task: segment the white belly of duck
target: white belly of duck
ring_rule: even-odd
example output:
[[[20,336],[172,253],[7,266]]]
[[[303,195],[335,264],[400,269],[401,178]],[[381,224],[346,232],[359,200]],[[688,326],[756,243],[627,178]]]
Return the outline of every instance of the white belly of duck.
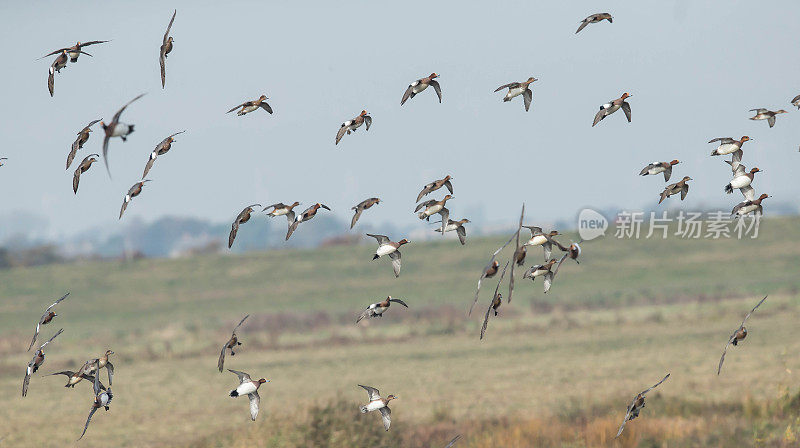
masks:
[[[516,87],[518,88],[513,88],[508,91],[505,97],[506,100],[511,100],[511,99],[524,93],[526,89],[527,88],[520,87]]]
[[[737,151],[739,148],[737,145],[730,143],[726,144],[723,144],[719,145],[716,151],[717,155],[725,155],[730,154]]]
[[[750,185],[752,181],[752,179],[748,176],[739,176],[735,178],[730,182],[731,187],[735,189],[740,188],[742,188]]]
[[[394,246],[390,245],[386,244],[388,245],[384,245],[380,246],[376,251],[376,253],[380,258],[380,256],[384,256],[394,252],[397,250]]]
[[[415,82],[415,84],[412,84],[412,93],[417,94],[425,90],[428,86],[428,84],[426,84]]]
[[[430,216],[437,213],[442,210],[443,206],[443,205],[440,204],[436,204],[429,207],[423,212],[425,216]]]
[[[250,105],[242,108],[242,109],[239,113],[239,115],[243,115],[254,111],[259,108],[259,106],[251,105]]]
[[[289,210],[287,209],[277,209],[270,213],[268,213],[272,216],[282,216],[288,214]]]
[[[114,137],[127,136],[131,131],[131,126],[127,124],[121,123],[117,123],[114,127],[111,136]]]
[[[657,166],[653,167],[648,170],[648,174],[653,175],[661,173],[665,171],[666,169],[665,167],[661,166]]]
[[[380,400],[369,402],[365,407],[368,412],[371,411],[375,411],[385,407],[384,403]]]
[[[538,235],[531,238],[526,245],[531,246],[535,246],[544,244],[547,240],[548,239],[544,236],[542,235]]]
[[[357,129],[358,128],[362,125],[363,125],[364,121],[363,120],[360,122],[352,122],[351,126],[350,124],[350,129],[353,130]]]
[[[445,227],[444,231],[446,232],[455,231],[459,226],[460,225],[454,224],[449,224]]]
[[[742,216],[746,215],[758,209],[758,205],[754,205],[750,204],[752,205],[745,206],[739,209],[736,214]]]
[[[246,395],[254,392],[258,389],[257,388],[252,382],[248,382],[240,384],[237,388],[236,391],[239,395]]]

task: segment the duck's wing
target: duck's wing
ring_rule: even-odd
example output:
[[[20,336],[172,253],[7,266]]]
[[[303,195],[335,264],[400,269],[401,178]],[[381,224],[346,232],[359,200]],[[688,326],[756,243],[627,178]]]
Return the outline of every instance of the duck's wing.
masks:
[[[689,190],[689,185],[685,183],[681,189],[681,200],[683,201],[687,195]]]
[[[53,68],[51,67],[52,68],[48,71],[48,75],[47,84],[49,93],[52,98],[54,95],[54,80],[55,72]]]
[[[78,150],[80,149],[79,144],[80,136],[72,143],[70,151],[68,154],[66,162],[66,168],[64,169],[69,169],[70,166],[74,160],[75,157]]]
[[[460,433],[459,435],[455,436],[445,447],[446,448],[451,448],[461,437]]]
[[[757,113],[755,114],[762,114],[770,111],[767,110],[769,109],[763,108],[757,108],[755,109],[751,109],[748,111],[755,112]]]
[[[524,215],[525,205],[523,204],[519,222],[517,231],[515,234],[515,250],[512,256],[512,261],[510,274],[509,287],[507,299],[507,303],[511,302],[513,291],[515,278],[514,277],[514,271],[517,264],[515,259],[516,255],[519,250],[519,236],[522,226]]]
[[[112,121],[113,124],[117,124],[121,115],[128,106],[145,95],[146,94],[142,93],[134,98],[130,101],[121,107],[114,115]]]
[[[245,316],[244,316],[234,329],[233,331],[233,335],[235,335],[238,329],[249,316],[249,314]]]
[[[391,253],[388,255],[392,262],[392,266],[396,277],[399,277],[401,268],[401,254],[399,250],[395,250],[397,251]]]
[[[225,357],[226,353],[227,345],[227,341],[226,341],[221,350],[220,355],[218,359],[218,363],[217,366],[220,373],[223,371]]]
[[[440,104],[442,101],[442,93],[441,88],[439,82],[435,80],[430,80],[429,85],[433,87],[438,97]]]
[[[48,376],[63,375],[70,377],[74,376],[76,372],[71,371],[67,370],[68,371],[62,371],[53,373],[48,375]],[[94,379],[93,377],[92,380]]]
[[[497,92],[503,89],[507,88],[512,89],[510,88],[515,88],[520,86],[520,83],[518,82],[514,82],[506,84],[505,84],[501,86],[494,90],[494,92]]]
[[[670,179],[672,172],[672,167],[671,165],[667,167],[663,173],[665,181],[666,182]]]
[[[415,212],[418,212],[424,208],[426,208],[436,203],[437,201],[433,199],[426,201],[418,204],[415,209]]]
[[[52,304],[46,308],[45,313],[46,314],[54,307],[62,301],[66,299],[70,294],[68,291],[67,293],[60,298],[58,299]]]
[[[259,106],[260,107],[270,114],[273,114],[273,110],[269,104],[267,102],[263,101],[262,101]]]
[[[100,374],[99,369],[94,376],[93,381],[93,392],[96,397],[100,392],[99,381],[99,378]]]
[[[720,138],[715,138],[711,140],[708,141],[708,143],[720,142],[720,144],[728,144],[733,143],[736,141],[735,140],[729,137],[724,137]]]
[[[750,185],[747,186],[743,187],[740,190],[740,191],[745,199],[746,200],[750,201],[754,200],[754,197],[755,193],[754,188]]]
[[[492,300],[489,305],[487,309],[481,329],[480,338],[480,340],[482,340],[485,334],[488,324],[488,320],[490,316],[492,310],[493,300]]]
[[[621,107],[626,116],[628,122],[630,123],[631,121],[631,107],[629,103],[625,101],[623,101]]]
[[[113,386],[112,385],[114,373],[114,366],[110,361],[106,361],[106,366],[105,366],[107,371],[109,383],[109,387]],[[99,370],[97,373],[97,377],[99,378]]]
[[[775,125],[776,121],[776,117],[773,115],[769,117],[768,116],[767,122],[768,120],[769,127],[771,128]]]
[[[285,238],[286,242],[288,240],[296,229],[300,222],[295,220],[296,221],[291,221],[288,226],[287,234]]]
[[[552,285],[554,278],[554,274],[552,271],[548,271],[543,277],[543,281],[544,291],[545,295],[548,292]]]
[[[661,380],[652,386],[647,389],[643,391],[642,391],[640,395],[644,395],[650,391],[657,387],[665,381],[670,375],[670,373],[667,373]]]
[[[63,328],[61,329],[59,329],[49,340],[45,342],[40,346],[40,350],[44,349],[45,346],[51,342],[58,336],[63,332]]]
[[[443,236],[444,234],[446,225],[449,219],[449,211],[450,210],[445,207],[441,207],[443,208],[437,213],[442,217],[442,221],[441,232]]]
[[[349,127],[342,125],[339,129],[336,135],[335,140],[335,144],[338,145],[338,144],[347,131]]]
[[[260,401],[260,397],[257,390],[248,395],[250,408],[250,412],[251,420],[255,421],[257,416],[259,412]]]
[[[252,102],[250,101],[246,101],[248,102],[245,102],[232,108],[228,111],[225,113],[230,113],[238,109],[248,105]]]
[[[368,394],[369,398],[369,401],[373,401],[375,400],[382,399],[380,395],[379,390],[373,387],[359,384],[358,386],[366,390]]]
[[[576,34],[578,33],[586,27],[589,23],[589,18],[587,18],[582,21],[575,33]]]
[[[418,195],[416,202],[420,201],[422,197],[434,191],[435,186],[436,186],[435,182],[431,182],[431,183],[426,184]],[[419,205],[415,211],[419,210]]]
[[[724,361],[727,351],[728,348],[735,338],[735,331],[734,333],[729,339],[724,349],[719,362],[718,367],[718,375],[720,374],[722,365],[723,365]]]
[[[626,424],[630,417],[631,412],[635,404],[636,398],[637,397],[635,397],[627,409],[626,414],[620,427],[615,437],[615,439],[619,437],[622,433]]]
[[[160,73],[162,85],[162,89],[165,88],[165,79],[166,73],[165,75],[166,52],[166,44],[162,44],[160,48],[159,55]]]
[[[641,176],[647,175],[649,170],[655,166],[655,164],[654,163],[650,163],[641,170],[640,173]]]
[[[355,213],[351,221],[351,225],[350,229],[352,229],[360,217],[363,211],[363,207],[359,206],[355,207]]]
[[[398,303],[408,308],[408,306],[403,300],[394,298],[392,298],[388,301]]]
[[[40,319],[36,326],[35,332],[31,341],[28,351],[30,351],[30,350],[36,341],[38,337],[40,331],[41,325],[41,319]],[[46,312],[45,315],[47,314]]]
[[[524,104],[526,112],[529,111],[532,101],[532,90],[528,87],[523,93]]]
[[[490,268],[494,261],[496,256],[513,240],[515,236],[519,232],[515,232],[509,239],[506,243],[496,250],[492,255],[487,265],[483,269],[479,278],[477,287],[473,303],[470,308],[468,315],[469,317],[473,309],[478,300],[481,284],[483,280],[486,276],[486,270]]]
[[[606,113],[605,109],[600,109],[595,116],[594,119],[592,126],[593,127],[598,123],[604,119]]]
[[[401,101],[401,106],[410,98],[413,91],[413,85],[409,85],[403,95]]]
[[[367,115],[364,117],[364,121],[367,132],[369,130],[371,125],[372,125],[372,120],[371,116]]]
[[[382,245],[390,242],[390,240],[388,236],[377,234],[371,234],[367,233],[366,235],[370,237],[372,237],[376,239],[379,245]]]
[[[797,96],[793,98],[790,102],[790,103],[794,103],[798,101],[799,99],[800,101],[800,95],[797,95]]]
[[[731,166],[732,172],[732,178],[745,175],[745,171],[746,169],[745,165],[741,164],[740,161],[736,161],[732,159],[733,160],[724,160]]]
[[[389,407],[387,406],[382,407],[384,408],[380,408],[380,412],[382,416],[382,419],[383,425],[386,431],[388,431],[390,427],[391,423],[391,411]]]
[[[370,317],[373,315],[373,310],[369,307],[367,307],[359,316],[356,321],[356,324],[360,323],[359,322],[365,318]]]
[[[501,276],[496,287],[495,294],[494,292],[493,298],[496,297],[499,291],[499,288],[502,282],[507,269],[509,264],[509,261],[507,261],[502,271]]]
[[[154,150],[149,157],[143,172],[142,179],[146,179],[145,178],[153,166],[157,157],[158,157],[157,150]]]
[[[465,225],[459,225],[456,229],[457,234],[460,242],[463,245],[465,245],[466,235],[466,230],[464,226]]]
[[[450,180],[448,180],[443,183],[443,184],[448,190],[451,194],[454,194],[454,192],[452,184]]]
[[[740,325],[739,329],[743,328],[745,323],[756,309],[765,301],[768,296],[766,296],[760,300],[750,311],[745,317]]]
[[[109,134],[105,134],[103,144],[103,160],[110,178],[111,178],[110,169],[108,162],[107,154],[108,150],[108,145],[110,137]]]
[[[239,220],[237,216],[237,219],[232,223],[231,230],[229,234],[228,247],[231,248],[237,234],[239,226]],[[123,208],[124,210],[124,205]],[[288,240],[288,235],[287,238]]]
[[[47,57],[61,53],[63,51],[67,51],[71,50],[71,47],[67,47],[69,48],[63,48],[56,50],[53,51],[45,55],[38,59],[37,60],[46,58]]]
[[[33,370],[35,355],[28,364],[26,368],[26,373],[24,377],[22,391],[22,397],[26,397],[29,385],[30,378]]]
[[[93,405],[88,416],[82,433],[78,440],[81,440],[82,438],[85,434],[87,430],[91,420],[95,412],[97,411],[98,407],[94,406],[94,403]]]
[[[173,24],[176,14],[177,10],[174,10],[174,12],[169,23],[165,33],[163,37],[162,44],[166,44],[168,40],[169,34],[171,27]]]
[[[119,218],[120,220],[124,213],[128,205],[129,201],[125,200],[124,199],[120,210]]]
[[[228,371],[233,373],[237,375],[239,379],[240,383],[240,384],[246,381],[252,381],[250,375],[244,372],[231,369],[227,369]]]
[[[84,47],[97,44],[110,42],[106,40],[96,40],[98,41],[93,41],[85,42],[81,44],[81,47]]]

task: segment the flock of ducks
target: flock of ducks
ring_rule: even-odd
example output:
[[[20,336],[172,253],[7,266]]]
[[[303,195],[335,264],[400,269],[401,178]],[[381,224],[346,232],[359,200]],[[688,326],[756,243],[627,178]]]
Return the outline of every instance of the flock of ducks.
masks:
[[[523,205],[517,230],[505,244],[492,254],[487,265],[481,270],[469,316],[479,299],[482,282],[501,273],[486,311],[480,333],[481,340],[485,337],[490,316],[498,317],[503,297],[499,290],[510,266],[506,304],[511,302],[514,287],[515,267],[524,268],[528,250],[537,247],[543,248],[543,261],[524,270],[522,278],[534,282],[541,276],[545,294],[551,289],[561,266],[567,260],[574,260],[578,265],[582,241],[563,244],[555,239],[561,234],[556,230],[544,231],[541,227],[523,224],[525,209]],[[763,194],[756,198],[752,184],[755,174],[762,171],[756,166],[748,171],[742,163],[742,146],[751,138],[744,136],[738,140],[726,137],[712,139],[708,143],[719,143],[711,156],[731,155],[732,180],[723,188],[728,195],[738,188],[745,200],[734,207],[732,214],[737,217],[764,212],[760,201],[770,196]],[[431,216],[440,215],[435,233],[456,232],[462,245],[466,244],[466,227],[470,219],[451,220],[447,202],[454,199],[453,177],[448,175],[424,185],[417,197],[414,211],[420,220],[430,221]],[[76,370],[67,370],[49,374],[67,376],[66,388],[73,388],[84,379],[92,384],[93,398],[89,414],[80,438],[84,437],[94,413],[101,408],[108,410],[113,397],[111,389],[114,367],[108,358],[115,353],[109,349],[102,355],[88,360]],[[294,209],[301,203],[296,201],[288,205],[280,202],[264,207],[257,203],[245,207],[232,223],[227,246],[232,247],[241,225],[247,223],[258,207],[270,218],[286,216],[288,224],[286,240],[303,224],[314,218],[320,209],[332,210],[318,201],[297,215]],[[100,123],[104,133],[102,157],[110,178],[108,151],[110,138],[118,137],[124,142],[134,130],[134,125],[120,122],[121,115],[130,105],[145,95],[140,94],[122,106],[107,124],[101,119],[92,120],[78,132],[67,156],[66,167],[70,168],[77,154],[89,140],[93,125]],[[57,55],[49,67],[47,84],[50,95],[54,95],[56,75],[69,63],[76,63],[80,55],[93,56],[84,51],[84,47],[111,42],[99,40],[74,44],[51,52],[43,57]],[[163,139],[149,155],[141,179],[134,183],[126,194],[119,215],[120,220],[132,199],[140,195],[157,158],[167,153],[181,130]],[[228,394],[232,397],[249,396],[250,418],[256,421],[260,403],[259,388],[270,380],[263,378],[255,380],[246,372],[228,369],[237,376],[239,385]],[[395,241],[382,234],[366,234],[377,241],[378,246],[373,255],[373,261],[385,256],[390,258],[395,277],[400,276],[401,264],[400,248],[410,242],[405,238]],[[379,410],[386,432],[392,424],[389,402],[399,397],[391,394],[383,398],[377,388],[358,384],[368,393],[368,403],[360,407],[362,414]],[[533,99],[532,84],[538,79],[532,76],[525,81],[508,83],[496,88],[495,93],[507,88],[503,103],[522,95],[525,111],[529,111]],[[409,83],[401,98],[401,106],[431,86],[442,103],[442,90],[436,72]],[[630,93],[625,92],[618,98],[601,105],[593,120],[592,127],[621,109],[631,123]],[[26,369],[21,396],[27,396],[30,380],[45,362],[45,348],[64,331],[60,329],[36,349]],[[356,117],[341,123],[334,140],[335,145],[362,126],[369,131],[373,118],[363,109]],[[170,32],[178,11],[173,11],[159,50],[160,73],[162,89],[166,86],[166,59],[175,47]],[[668,372],[658,383],[636,395],[628,407],[617,437],[621,435],[627,422],[637,418],[645,404],[645,395],[670,377]],[[242,343],[237,333],[248,318],[248,313],[234,328],[230,337],[222,346],[217,365],[220,374],[224,369],[226,353],[233,357]],[[357,317],[356,324],[366,319],[383,316],[393,302],[409,308],[403,300],[389,296],[384,300],[371,304]],[[244,102],[228,110],[240,117],[260,109],[274,114],[265,94]],[[651,162],[640,171],[642,176],[663,174],[666,183],[670,180],[673,168],[681,162],[676,159],[668,162]],[[737,346],[748,334],[744,324],[753,312],[765,301],[765,296],[747,315],[728,340],[719,363],[719,375],[729,346]],[[47,308],[39,319],[28,350],[33,348],[43,327],[51,324],[57,315],[53,309],[68,297],[67,293]],[[82,159],[73,174],[73,192],[77,194],[80,179],[101,156],[93,152]],[[690,177],[685,175],[680,181],[666,186],[658,203],[679,193],[682,201],[688,193]],[[378,197],[370,197],[353,206],[352,230],[365,211],[382,202]],[[759,108],[750,120],[767,120],[770,128],[775,125],[777,115],[788,112]],[[609,13],[597,13],[582,20],[576,34],[590,24],[614,20]],[[516,241],[513,255],[503,265],[495,258],[512,241]],[[422,198],[443,188],[449,191],[441,200]],[[100,380],[100,369],[107,369],[108,387]],[[522,228],[529,230],[530,237],[520,245]],[[800,109],[800,94],[790,102]],[[554,249],[561,251],[561,257],[551,257]],[[462,436],[458,435],[446,447],[451,447]],[[8,159],[0,157],[0,167]]]

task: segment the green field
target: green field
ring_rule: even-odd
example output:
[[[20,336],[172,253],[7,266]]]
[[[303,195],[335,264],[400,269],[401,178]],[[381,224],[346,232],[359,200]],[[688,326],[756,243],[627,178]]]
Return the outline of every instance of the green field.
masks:
[[[2,446],[71,446],[80,434],[92,400],[88,384],[65,390],[65,377],[33,377],[27,398],[20,397],[22,377],[31,353],[25,351],[42,310],[67,290],[72,295],[58,307],[59,318],[41,334],[44,339],[62,326],[65,331],[49,348],[41,374],[74,368],[108,348],[115,350],[115,395],[110,412],[98,411],[80,446],[442,446],[458,432],[465,436],[456,446],[614,446],[613,437],[630,398],[671,371],[672,377],[651,396],[641,418],[630,423],[618,446],[795,446],[800,432],[798,385],[800,339],[795,336],[800,316],[800,218],[763,220],[758,240],[620,240],[612,237],[585,243],[580,265],[566,262],[549,294],[542,294],[542,284],[523,281],[519,269],[513,302],[490,322],[485,341],[478,341],[480,322],[497,280],[485,281],[478,309],[469,320],[466,316],[478,274],[490,255],[507,237],[469,239],[464,248],[452,239],[404,246],[402,275],[395,280],[388,260],[371,261],[373,244],[302,251],[274,251],[246,255],[67,264],[0,271],[0,409]],[[262,388],[262,410],[257,422],[249,422],[247,400],[227,397],[237,377],[216,371],[216,357],[235,323],[247,313],[252,315],[239,333],[245,345],[225,365],[271,379]],[[379,416],[357,414],[357,405],[367,398],[357,383],[372,385],[401,397],[393,404],[393,426],[388,435],[381,430]],[[727,337],[751,306],[766,293],[771,296],[748,323],[751,334],[743,345],[730,351],[720,378],[715,368]],[[403,298],[411,308],[392,307],[384,317],[354,325],[356,315],[368,304],[388,295]],[[530,251],[527,265],[541,259],[541,250]]]

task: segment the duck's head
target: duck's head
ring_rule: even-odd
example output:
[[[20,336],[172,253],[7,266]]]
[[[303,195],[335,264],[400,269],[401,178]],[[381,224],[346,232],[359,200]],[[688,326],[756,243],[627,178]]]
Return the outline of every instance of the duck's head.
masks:
[[[538,81],[538,79],[534,77],[529,77],[527,81],[528,83],[532,83],[533,82]]]
[[[262,384],[268,382],[269,382],[269,380],[262,378],[258,380],[258,384]]]
[[[559,235],[559,232],[556,230],[554,230],[549,233],[549,236],[555,236]]]
[[[685,177],[681,180],[684,182],[691,180],[693,180],[692,178],[688,176],[683,176]]]
[[[465,218],[460,221],[463,224],[472,222],[469,219]]]
[[[451,175],[446,175],[444,179],[445,181],[450,180],[452,179]]]
[[[491,266],[494,268],[500,267],[499,266],[499,262],[496,260],[493,261]]]
[[[757,167],[755,167],[751,169],[750,172],[751,173],[761,172],[763,170],[761,170]]]
[[[398,245],[402,245],[410,243],[410,241],[405,238],[399,241],[398,240]]]
[[[107,126],[104,122],[104,121],[101,120],[99,123],[104,130],[105,128],[106,130]]]
[[[753,140],[750,137],[745,135],[745,136],[742,137],[740,141],[743,143],[748,141]]]
[[[681,162],[677,159],[673,159],[675,160],[673,160],[669,163],[672,167],[673,166],[677,164]]]
[[[362,110],[362,111],[360,115],[361,117],[362,115],[362,117],[367,115],[367,111],[366,110]]]
[[[295,201],[291,206],[291,207],[295,207],[300,204],[299,202]]]
[[[388,402],[394,399],[398,399],[399,397],[395,395],[391,394],[389,396],[388,394],[386,401],[387,399],[387,403]]]
[[[758,199],[761,200],[765,199],[770,197],[770,196],[764,193],[760,195]]]
[[[630,93],[624,92],[621,97],[622,100],[623,98],[623,100],[627,98],[633,96],[629,94]]]
[[[452,195],[448,194],[443,198],[443,201],[447,201],[447,200],[455,198]]]
[[[107,357],[114,354],[115,353],[111,350],[106,350],[105,355]]]
[[[430,78],[430,79],[434,79],[439,77],[439,75],[434,72],[435,73],[431,73]]]
[[[775,114],[788,113],[786,110],[781,109],[777,111],[776,110]]]
[[[264,101],[265,100],[269,98],[267,96],[262,94],[259,98],[260,101]]]

